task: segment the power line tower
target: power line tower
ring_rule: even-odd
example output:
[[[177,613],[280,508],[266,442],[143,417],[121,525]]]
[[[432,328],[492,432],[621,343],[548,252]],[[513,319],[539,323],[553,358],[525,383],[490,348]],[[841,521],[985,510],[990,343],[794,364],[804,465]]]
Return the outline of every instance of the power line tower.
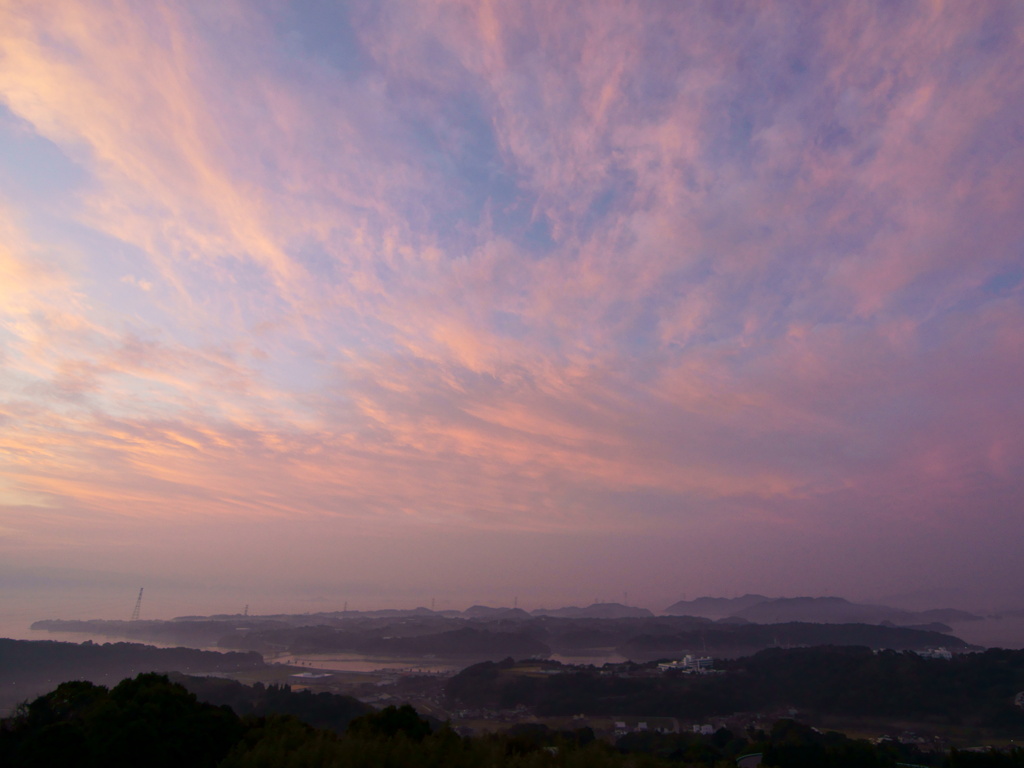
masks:
[[[141,604],[143,592],[143,588],[140,588],[136,602],[134,608],[132,612],[130,621],[134,622],[139,620],[140,616]]]

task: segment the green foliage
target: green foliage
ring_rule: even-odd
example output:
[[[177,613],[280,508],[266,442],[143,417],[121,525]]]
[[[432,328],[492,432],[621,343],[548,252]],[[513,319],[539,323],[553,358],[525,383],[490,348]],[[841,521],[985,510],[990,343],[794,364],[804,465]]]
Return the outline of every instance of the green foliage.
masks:
[[[223,653],[197,650],[192,648],[159,648],[133,643],[78,644],[65,642],[16,640],[0,638],[0,679],[4,683],[0,688],[0,716],[6,715],[17,702],[49,688],[53,680],[89,679],[96,683],[112,685],[141,671],[187,670],[193,674],[263,668],[263,658],[257,653]]]
[[[923,754],[904,744],[875,745],[834,732],[823,733],[790,719],[777,721],[769,731],[751,732],[746,739],[723,729],[708,737],[690,733],[635,733],[622,738],[615,746],[596,740],[590,728],[560,732],[539,724],[521,724],[504,733],[465,739],[446,726],[434,732],[411,706],[391,707],[355,718],[343,734],[315,728],[292,715],[247,716],[241,720],[230,709],[200,702],[190,691],[159,674],[145,674],[121,682],[111,690],[88,682],[69,682],[19,708],[16,715],[0,724],[0,766],[7,768],[48,768],[67,765],[76,768],[178,767],[219,768],[473,768],[718,768],[734,765],[738,756],[761,751],[765,768],[892,768],[901,762],[938,766],[941,756]],[[942,768],[1024,768],[1024,749],[999,752],[952,751]],[[493,665],[481,671],[498,676],[510,672],[512,666]],[[265,694],[270,688],[251,688]]]
[[[7,766],[73,766],[115,768],[143,765],[153,768],[175,768],[186,765],[202,768],[215,766],[242,735],[243,728],[236,715],[228,709],[201,704],[183,687],[170,683],[167,677],[150,673],[124,681],[112,690],[82,682],[63,683],[54,691],[31,702],[24,713],[6,725],[0,736],[0,764]]]
[[[837,732],[820,733],[808,726],[786,719],[777,722],[773,727],[769,744],[764,751],[763,766],[777,768],[889,768],[896,765],[895,760],[866,741],[850,739]]]
[[[324,692],[314,693],[307,690],[296,692],[286,685],[263,685],[258,683],[250,687],[233,680],[217,678],[200,678],[180,676],[179,681],[195,694],[202,701],[219,705],[227,705],[240,716],[250,715],[263,716],[274,714],[290,714],[315,727],[329,729],[342,734],[353,719],[372,712],[373,708],[351,697]]]
[[[922,658],[911,652],[873,651],[867,647],[824,647],[768,650],[746,658],[722,662],[725,673],[711,676],[636,676],[602,675],[599,670],[565,670],[558,675],[526,676],[512,667],[485,662],[465,669],[449,681],[445,692],[452,707],[507,709],[521,704],[543,715],[626,715],[637,713],[698,719],[735,713],[796,708],[827,714],[925,720],[945,725],[961,724],[1000,730],[1011,736],[1024,732],[1024,713],[1013,705],[1013,695],[1024,688],[1024,651],[991,650],[947,660]]]
[[[998,752],[993,750],[981,751],[972,751],[952,750],[948,762],[948,768],[1024,768],[1024,748],[1015,748],[1006,752]]]
[[[378,712],[362,716],[352,721],[349,726],[349,733],[355,737],[388,739],[405,738],[415,742],[420,742],[432,732],[427,721],[419,717],[415,709],[408,704],[400,707],[389,706]]]

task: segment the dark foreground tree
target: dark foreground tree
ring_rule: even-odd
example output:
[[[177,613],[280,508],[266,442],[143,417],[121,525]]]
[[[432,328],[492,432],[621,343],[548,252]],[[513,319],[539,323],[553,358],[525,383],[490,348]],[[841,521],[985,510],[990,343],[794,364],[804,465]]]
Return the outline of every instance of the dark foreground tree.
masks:
[[[66,682],[50,693],[20,707],[15,716],[0,722],[0,768],[124,768],[138,766],[152,768],[357,768],[364,766],[397,768],[729,768],[743,755],[761,752],[765,768],[893,768],[899,764],[927,765],[936,768],[1024,768],[1024,749],[981,752],[923,753],[909,746],[890,743],[876,745],[835,732],[821,732],[792,720],[780,720],[768,731],[750,732],[747,740],[723,729],[710,737],[689,733],[638,733],[623,737],[615,746],[595,739],[591,730],[558,731],[541,724],[522,724],[505,733],[463,738],[446,725],[435,731],[411,706],[392,707],[356,718],[343,733],[318,729],[289,714],[238,717],[230,709],[201,703],[187,689],[158,674],[144,674],[109,689],[86,682]]]
[[[415,742],[420,742],[432,732],[428,722],[420,717],[413,707],[407,704],[399,707],[389,706],[378,712],[365,715],[355,719],[349,724],[348,733],[354,737],[387,738],[403,737]]]
[[[57,689],[25,706],[0,730],[0,765],[29,767],[72,766],[76,768],[125,768],[144,765],[153,768],[176,768],[187,765],[203,768],[216,766],[242,736],[244,729],[238,717],[229,709],[200,703],[184,687],[171,683],[165,675],[144,674],[125,680],[109,691],[104,687],[81,681],[62,683]]]

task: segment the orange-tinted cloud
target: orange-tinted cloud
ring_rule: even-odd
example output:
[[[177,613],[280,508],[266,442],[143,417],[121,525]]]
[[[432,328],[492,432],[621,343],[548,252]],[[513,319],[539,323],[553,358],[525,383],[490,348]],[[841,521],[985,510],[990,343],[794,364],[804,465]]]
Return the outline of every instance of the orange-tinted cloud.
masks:
[[[400,526],[425,537],[506,531],[520,537],[586,531],[609,536],[705,536],[721,549],[752,525],[809,542],[841,529],[848,538],[888,520],[900,530],[967,531],[993,498],[1013,497],[1024,458],[1020,443],[1022,183],[1022,13],[1013,4],[747,8],[430,2],[367,4],[303,14],[293,8],[242,4],[8,3],[0,14],[2,135],[52,163],[38,180],[12,159],[0,192],[0,424],[0,499],[11,505],[6,546],[13,552],[33,529],[23,510],[38,509],[40,530],[92,520],[161,521],[328,521],[370,537]],[[959,498],[962,520],[942,499]]]

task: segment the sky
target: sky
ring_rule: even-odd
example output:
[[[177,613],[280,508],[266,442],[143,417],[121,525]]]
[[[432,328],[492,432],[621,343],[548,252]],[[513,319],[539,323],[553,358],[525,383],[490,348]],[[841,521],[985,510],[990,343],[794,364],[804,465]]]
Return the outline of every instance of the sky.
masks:
[[[615,600],[660,609],[685,596],[838,595],[860,600],[912,595],[1024,607],[1024,130],[1024,5],[1014,0],[824,3],[755,2],[219,1],[0,0],[0,582],[21,587],[117,586],[127,618],[139,585],[156,596],[221,588],[231,611],[280,593],[324,607],[512,605],[528,608]]]

